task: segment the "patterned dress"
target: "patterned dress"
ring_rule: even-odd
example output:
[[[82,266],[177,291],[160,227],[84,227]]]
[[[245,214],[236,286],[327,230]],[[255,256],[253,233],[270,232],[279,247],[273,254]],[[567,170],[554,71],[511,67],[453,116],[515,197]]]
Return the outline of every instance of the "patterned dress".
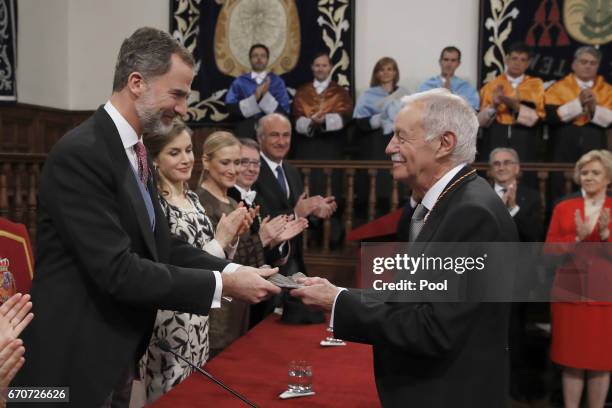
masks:
[[[185,363],[170,353],[163,351],[156,346],[156,342],[162,339],[166,340],[174,350],[197,366],[202,366],[207,361],[209,354],[209,320],[208,316],[165,310],[159,310],[148,349],[139,364],[140,377],[146,386],[147,403],[151,403],[165,393],[185,379],[193,370]],[[171,233],[196,247],[204,249],[214,237],[214,231],[211,223],[199,201],[198,197],[193,191],[187,191],[186,196],[192,202],[193,208],[179,208],[160,197],[160,203],[166,215]]]

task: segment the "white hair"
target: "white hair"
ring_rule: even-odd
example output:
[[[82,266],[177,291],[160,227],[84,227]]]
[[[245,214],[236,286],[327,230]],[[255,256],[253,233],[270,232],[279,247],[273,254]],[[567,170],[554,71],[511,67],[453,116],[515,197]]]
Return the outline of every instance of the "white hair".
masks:
[[[423,110],[422,127],[426,133],[425,140],[429,142],[447,132],[451,132],[456,135],[456,145],[450,159],[456,164],[465,163],[472,163],[475,159],[477,134],[479,126],[478,120],[473,109],[462,97],[452,94],[448,90],[440,88],[414,94],[401,98],[404,105],[419,104]]]

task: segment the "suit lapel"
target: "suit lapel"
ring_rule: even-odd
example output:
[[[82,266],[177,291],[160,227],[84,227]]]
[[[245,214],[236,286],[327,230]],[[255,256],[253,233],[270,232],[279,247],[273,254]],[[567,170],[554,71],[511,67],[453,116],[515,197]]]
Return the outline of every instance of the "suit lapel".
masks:
[[[290,206],[297,202],[299,196],[298,192],[299,188],[298,188],[302,181],[296,178],[296,174],[292,169],[288,169],[285,161],[283,161],[283,168],[286,179],[290,189],[289,200]],[[299,173],[297,173],[297,177],[299,177]]]
[[[121,188],[126,192],[130,199],[140,230],[148,249],[155,260],[157,259],[157,254],[155,242],[146,207],[132,167],[126,154],[117,129],[112,120],[105,111],[103,107],[99,107],[97,114],[102,118],[101,122],[103,134],[108,136],[103,139],[107,141],[111,155],[115,161],[115,169],[121,181]]]
[[[429,242],[443,217],[443,215],[450,204],[453,194],[465,184],[473,180],[478,176],[474,172],[460,181],[442,197],[438,201],[431,210],[428,215],[425,223],[417,239],[417,242]],[[471,166],[465,166],[457,173],[445,187],[444,191],[455,182],[472,170]]]
[[[278,183],[278,180],[272,170],[269,166],[266,161],[262,159],[263,166],[262,164],[259,178],[262,178],[262,184],[265,185],[272,186],[275,195],[282,197],[288,207],[292,207],[288,199]],[[289,187],[291,191],[290,196],[293,194],[293,189],[291,184],[288,178]],[[285,171],[285,178],[287,175]],[[285,168],[283,166],[283,171]]]

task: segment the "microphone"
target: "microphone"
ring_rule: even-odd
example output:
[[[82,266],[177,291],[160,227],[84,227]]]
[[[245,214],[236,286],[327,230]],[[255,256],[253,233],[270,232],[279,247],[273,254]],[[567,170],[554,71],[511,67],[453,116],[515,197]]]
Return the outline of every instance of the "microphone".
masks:
[[[251,407],[256,408],[258,407],[255,404],[251,402],[243,396],[230,388],[212,376],[211,374],[192,363],[181,355],[173,350],[170,345],[166,340],[162,339],[157,341],[156,345],[162,350],[170,353],[189,365],[192,368],[211,380],[218,385]]]

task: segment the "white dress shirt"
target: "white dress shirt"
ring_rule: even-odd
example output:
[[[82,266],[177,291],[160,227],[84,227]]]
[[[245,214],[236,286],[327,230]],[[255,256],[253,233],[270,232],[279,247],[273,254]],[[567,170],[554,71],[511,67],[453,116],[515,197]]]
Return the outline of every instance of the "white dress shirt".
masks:
[[[506,188],[502,186],[497,183],[494,183],[494,189],[498,196],[503,200],[503,196],[507,190]],[[513,217],[518,213],[520,209],[519,205],[515,203],[515,205],[513,208],[509,209],[508,210],[511,216]]]

